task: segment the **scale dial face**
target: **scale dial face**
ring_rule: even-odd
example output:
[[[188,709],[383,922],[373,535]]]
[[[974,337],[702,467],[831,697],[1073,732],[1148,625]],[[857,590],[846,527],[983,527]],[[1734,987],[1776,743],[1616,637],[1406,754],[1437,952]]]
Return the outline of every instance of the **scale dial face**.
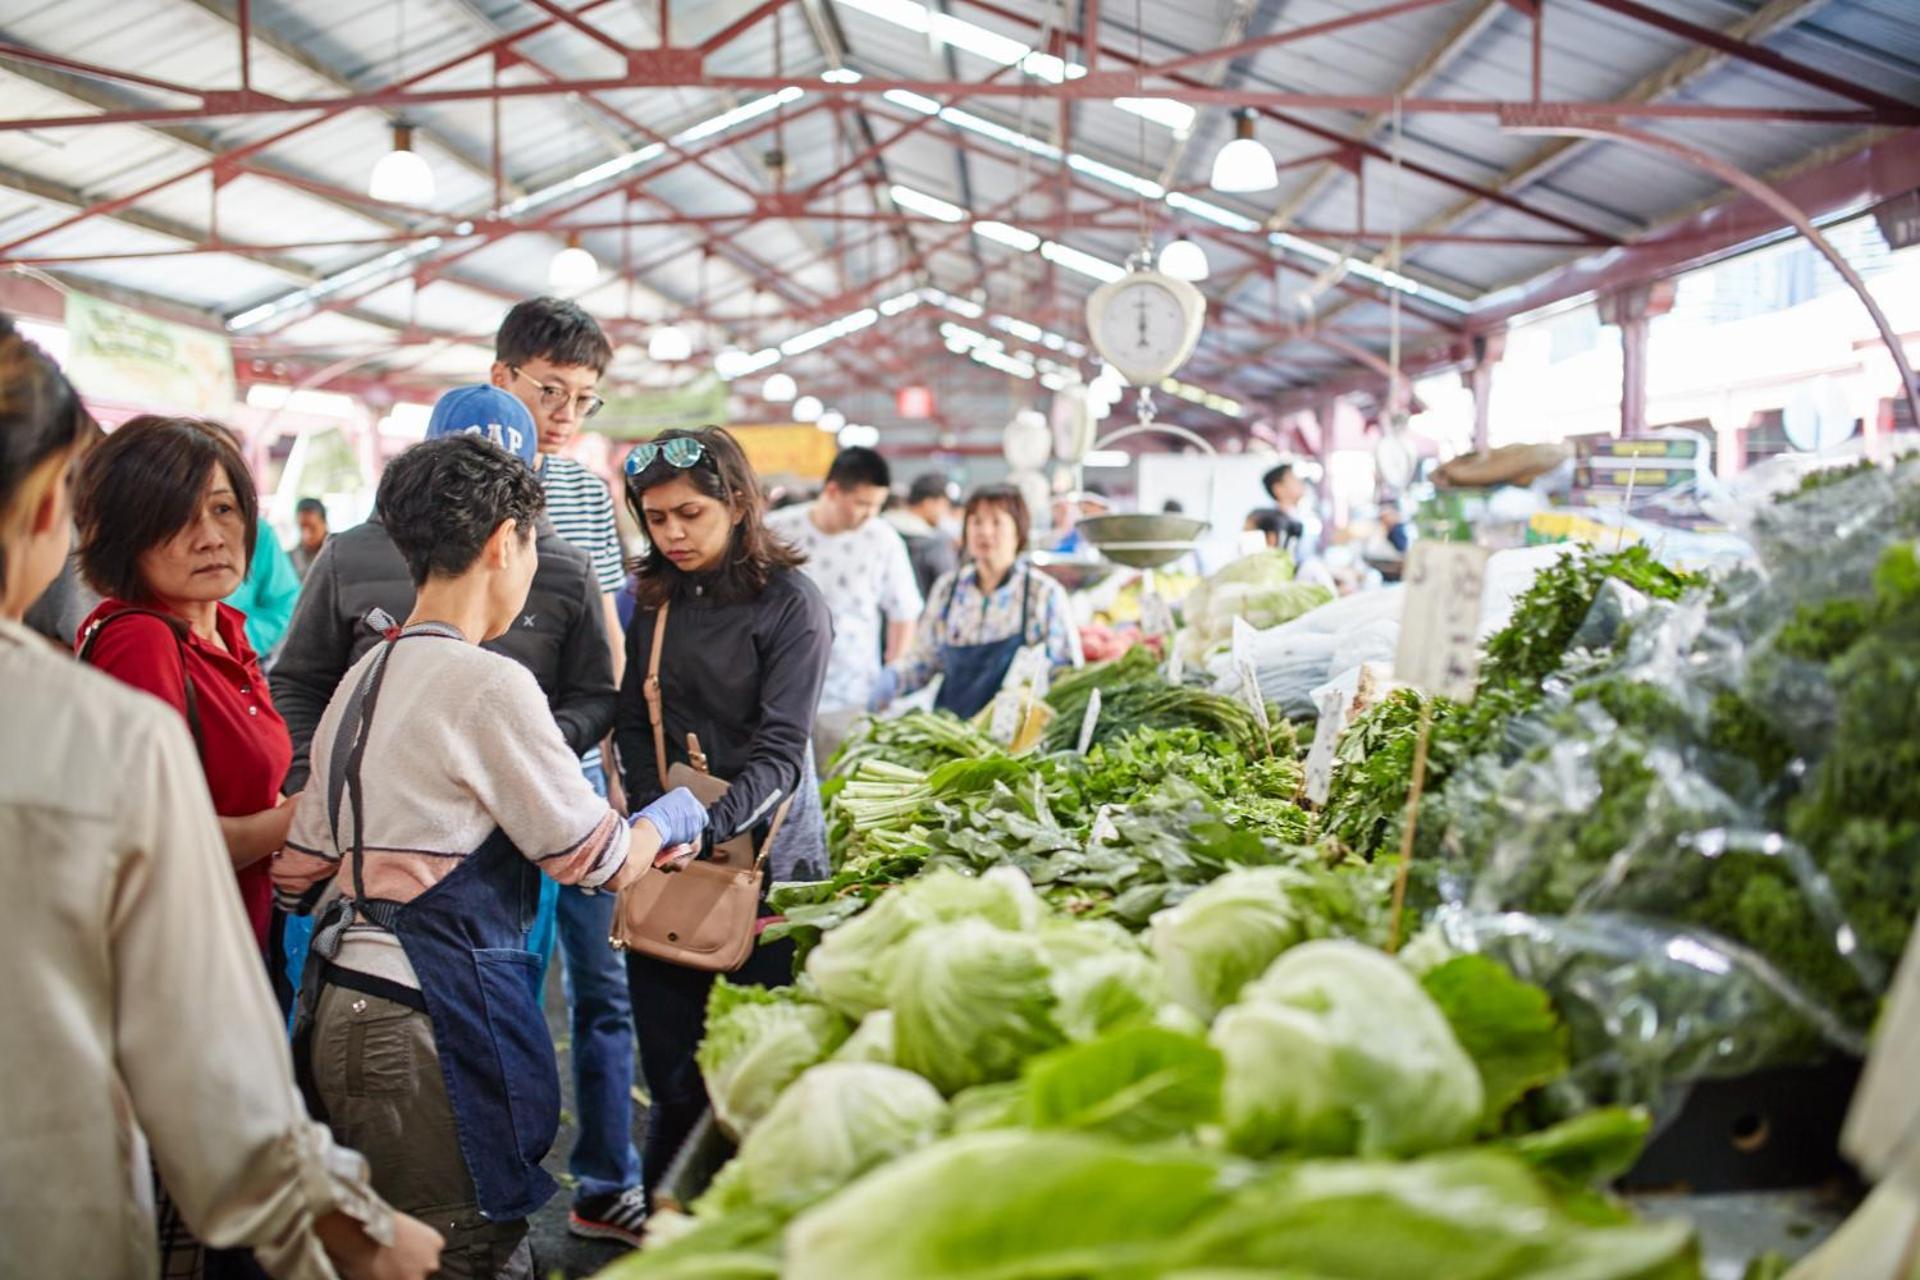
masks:
[[[1192,285],[1152,272],[1137,271],[1098,289],[1088,300],[1089,336],[1102,357],[1134,385],[1153,385],[1174,372],[1192,353],[1204,314],[1204,299]]]

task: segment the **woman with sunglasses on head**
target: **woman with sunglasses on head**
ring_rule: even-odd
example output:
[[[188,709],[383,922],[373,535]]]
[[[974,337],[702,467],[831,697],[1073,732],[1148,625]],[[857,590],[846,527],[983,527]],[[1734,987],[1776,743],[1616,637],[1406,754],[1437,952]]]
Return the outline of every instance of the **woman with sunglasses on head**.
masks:
[[[664,774],[676,765],[702,766],[731,785],[709,810],[706,848],[747,835],[765,857],[770,881],[822,878],[827,874],[824,824],[808,745],[832,641],[825,599],[798,568],[800,557],[764,527],[760,483],[737,442],[722,429],[671,430],[631,451],[624,468],[627,501],[651,542],[637,573],[637,606],[626,639],[627,660],[615,733],[630,804],[646,804],[662,792]],[[693,1053],[702,1038],[711,974],[629,952],[629,979],[643,1071],[653,1100],[642,1170],[651,1197],[707,1101]],[[729,981],[781,986],[792,978],[792,945],[759,947]],[[656,735],[648,701],[649,671],[657,666],[661,731]],[[776,840],[766,843],[781,813]]]

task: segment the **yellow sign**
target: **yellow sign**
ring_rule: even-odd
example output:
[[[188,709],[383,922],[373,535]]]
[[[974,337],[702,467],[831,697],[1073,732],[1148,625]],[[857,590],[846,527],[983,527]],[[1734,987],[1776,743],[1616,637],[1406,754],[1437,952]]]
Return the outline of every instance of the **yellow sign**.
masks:
[[[83,395],[132,405],[222,417],[232,410],[236,396],[231,348],[225,336],[155,318],[134,310],[77,293],[68,294],[64,313],[71,346],[64,370]]]
[[[762,479],[785,477],[807,480],[823,480],[838,450],[835,435],[808,424],[730,427],[729,431],[739,442],[749,461]]]

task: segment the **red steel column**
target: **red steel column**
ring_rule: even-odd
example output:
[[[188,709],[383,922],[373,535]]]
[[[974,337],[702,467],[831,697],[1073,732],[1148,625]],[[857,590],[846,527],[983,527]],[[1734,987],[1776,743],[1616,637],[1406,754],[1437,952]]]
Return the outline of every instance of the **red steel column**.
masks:
[[[1622,350],[1621,434],[1626,437],[1641,434],[1647,428],[1646,397],[1648,337],[1650,318],[1667,313],[1673,305],[1676,284],[1670,280],[1660,280],[1602,296],[1597,302],[1602,323],[1618,326],[1621,330]]]

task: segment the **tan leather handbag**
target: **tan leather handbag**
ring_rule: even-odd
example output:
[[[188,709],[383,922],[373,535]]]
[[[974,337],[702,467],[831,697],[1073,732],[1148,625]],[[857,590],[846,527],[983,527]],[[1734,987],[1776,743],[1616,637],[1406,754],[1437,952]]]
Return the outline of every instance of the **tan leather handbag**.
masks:
[[[710,972],[735,972],[753,953],[765,861],[793,803],[791,795],[776,809],[767,838],[756,856],[748,832],[713,848],[710,860],[694,861],[678,872],[651,867],[618,895],[611,942],[616,949],[629,950],[688,968]],[[708,807],[726,794],[730,784],[707,771],[706,758],[695,735],[688,734],[689,764],[666,765],[665,733],[659,673],[669,606],[663,603],[656,617],[645,691],[662,789],[686,786]]]

